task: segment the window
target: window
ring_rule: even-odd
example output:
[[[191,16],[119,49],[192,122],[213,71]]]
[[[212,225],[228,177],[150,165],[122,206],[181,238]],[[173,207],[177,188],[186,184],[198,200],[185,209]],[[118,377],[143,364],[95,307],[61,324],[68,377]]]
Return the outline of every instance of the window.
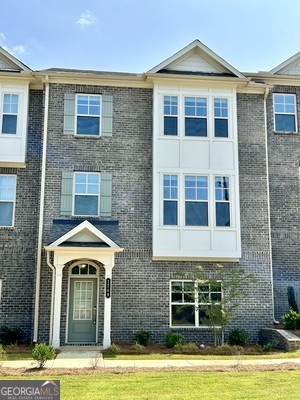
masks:
[[[195,327],[206,326],[207,324],[206,310],[211,307],[215,307],[216,309],[221,310],[222,292],[222,286],[221,282],[210,283],[185,280],[171,281],[171,326]]]
[[[75,186],[74,195],[74,216],[99,216],[99,180],[99,174],[95,173],[75,173],[75,178],[74,182]]]
[[[4,94],[3,97],[2,112],[1,133],[4,134],[17,134],[17,128],[18,110],[18,106],[19,98],[18,94]]]
[[[0,227],[13,227],[15,202],[16,180],[16,176],[12,175],[0,175]]]
[[[205,176],[185,176],[185,224],[191,226],[208,226],[208,178]]]
[[[214,101],[214,136],[217,137],[228,137],[228,99],[224,98],[215,98]]]
[[[296,99],[295,95],[291,94],[274,94],[274,101],[275,131],[280,132],[297,132],[296,117]]]
[[[185,136],[200,136],[207,137],[207,99],[198,97],[185,97]]]
[[[164,175],[163,178],[163,225],[178,225],[178,179],[177,175]]]
[[[77,114],[76,121],[77,119],[76,132],[77,135],[83,135],[100,136],[100,114],[101,116],[100,110],[101,96],[97,95],[77,95]]]
[[[164,135],[170,135],[174,136],[178,135],[178,100],[177,96],[164,96]]]
[[[71,273],[73,275],[96,275],[97,273],[97,271],[95,267],[89,264],[83,263],[77,265],[72,268]]]
[[[216,226],[225,226],[230,227],[230,194],[229,181],[229,177],[215,177],[215,191],[216,213]]]

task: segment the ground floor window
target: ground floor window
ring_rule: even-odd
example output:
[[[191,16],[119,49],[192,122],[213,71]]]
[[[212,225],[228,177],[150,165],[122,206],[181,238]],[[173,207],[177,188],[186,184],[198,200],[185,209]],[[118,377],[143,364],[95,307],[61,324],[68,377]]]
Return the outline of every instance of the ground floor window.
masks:
[[[221,309],[222,293],[222,286],[221,282],[210,283],[188,280],[172,280],[170,292],[171,292],[171,326],[178,327],[176,326],[187,327],[197,327],[209,325],[208,320],[208,310],[213,308],[217,311]]]

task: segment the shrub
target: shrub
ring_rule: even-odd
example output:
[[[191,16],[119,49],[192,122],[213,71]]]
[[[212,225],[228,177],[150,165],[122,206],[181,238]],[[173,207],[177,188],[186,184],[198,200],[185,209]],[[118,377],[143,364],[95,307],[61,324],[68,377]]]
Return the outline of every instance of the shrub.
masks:
[[[147,346],[148,342],[149,343],[151,333],[142,329],[136,333],[135,338],[136,343],[137,343],[143,346]]]
[[[176,344],[174,347],[174,351],[178,353],[189,354],[195,354],[199,353],[199,347],[194,343],[189,343],[185,344]]]
[[[113,355],[115,355],[119,353],[120,351],[120,347],[113,343],[112,343],[110,347],[106,350],[106,354]]]
[[[215,349],[215,354],[222,355],[238,355],[243,354],[243,347],[241,346],[236,345],[222,344],[224,345],[217,346]]]
[[[236,328],[229,332],[228,341],[230,345],[245,346],[248,344],[248,339],[249,335],[247,331],[244,329],[238,328]]]
[[[6,358],[6,352],[3,348],[1,344],[0,345],[0,361],[4,361]]]
[[[137,342],[136,342],[133,347],[135,351],[136,350],[139,351],[143,350],[145,346],[142,345]]]
[[[293,286],[288,286],[287,291],[289,307],[290,308],[294,311],[298,313],[298,309],[296,301],[295,294]]]
[[[183,342],[183,337],[181,334],[177,333],[167,332],[165,336],[165,341],[166,347],[170,348],[174,348],[177,345],[181,345]]]
[[[4,345],[10,345],[19,343],[22,340],[23,336],[23,330],[19,327],[21,326],[16,326],[12,328],[6,327],[8,326],[3,326],[2,328],[1,326],[0,334],[1,340]]]
[[[279,345],[279,341],[274,339],[262,346],[264,352],[265,351],[267,352],[272,350],[274,349],[277,349]]]
[[[49,360],[54,359],[56,355],[54,347],[45,343],[39,343],[41,344],[36,344],[32,352],[33,359],[37,362],[38,366],[38,368],[43,368],[47,360]]]
[[[290,309],[288,313],[282,316],[282,319],[284,327],[289,330],[298,329],[300,329],[300,314],[295,311],[291,309]]]

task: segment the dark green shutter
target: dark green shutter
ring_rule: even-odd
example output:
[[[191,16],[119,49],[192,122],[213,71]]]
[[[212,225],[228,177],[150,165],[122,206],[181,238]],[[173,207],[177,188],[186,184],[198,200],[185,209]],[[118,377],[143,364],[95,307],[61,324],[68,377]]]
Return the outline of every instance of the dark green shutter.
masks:
[[[100,196],[100,216],[103,217],[110,217],[111,215],[111,210],[112,188],[112,174],[110,173],[101,173]]]
[[[62,178],[61,199],[61,215],[65,215],[70,216],[72,215],[72,211],[73,191],[73,172],[67,171],[63,171],[62,174]]]
[[[75,94],[73,93],[65,93],[64,98],[64,134],[75,134]]]
[[[102,110],[101,135],[104,136],[112,136],[113,124],[113,96],[102,95]]]

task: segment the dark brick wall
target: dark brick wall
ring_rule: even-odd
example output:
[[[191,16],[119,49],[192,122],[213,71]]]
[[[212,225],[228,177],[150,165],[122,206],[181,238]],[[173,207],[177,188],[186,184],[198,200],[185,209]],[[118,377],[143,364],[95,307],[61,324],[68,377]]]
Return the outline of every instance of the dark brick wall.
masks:
[[[270,194],[272,237],[272,248],[274,279],[274,289],[276,318],[280,319],[283,314],[288,311],[289,306],[288,303],[287,290],[288,286],[293,286],[295,290],[296,300],[300,309],[300,272],[299,261],[300,257],[299,238],[300,221],[299,182],[300,138],[299,133],[286,134],[274,132],[273,97],[273,93],[289,93],[296,94],[297,99],[298,125],[299,131],[300,117],[300,88],[288,86],[276,86],[268,97],[267,103],[268,127],[269,178],[270,182]]]
[[[29,112],[26,168],[0,168],[0,174],[13,174],[17,175],[15,223],[13,228],[0,228],[0,276],[3,280],[2,287],[2,297],[0,301],[0,326],[5,325],[11,327],[18,325],[24,330],[24,339],[29,341],[32,337],[32,318],[36,256],[38,216],[39,197],[41,150],[42,119],[43,111],[43,91],[31,90],[29,100]]]

